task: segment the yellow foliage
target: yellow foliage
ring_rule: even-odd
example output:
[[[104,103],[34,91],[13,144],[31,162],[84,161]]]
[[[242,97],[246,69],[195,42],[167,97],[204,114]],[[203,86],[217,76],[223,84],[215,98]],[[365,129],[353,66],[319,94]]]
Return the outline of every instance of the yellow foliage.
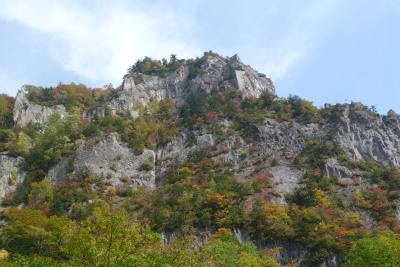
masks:
[[[357,190],[354,194],[354,198],[357,205],[361,205],[364,201],[364,200],[362,192],[358,191]]]
[[[331,207],[331,203],[326,193],[319,189],[315,189],[314,191],[316,199],[319,205],[320,205],[325,208]]]
[[[17,174],[16,170],[13,170],[11,173],[10,178],[9,176],[8,184],[11,186],[15,185],[17,182]]]
[[[9,256],[10,256],[9,252],[4,249],[1,249],[0,252],[0,261],[4,261],[8,260]]]

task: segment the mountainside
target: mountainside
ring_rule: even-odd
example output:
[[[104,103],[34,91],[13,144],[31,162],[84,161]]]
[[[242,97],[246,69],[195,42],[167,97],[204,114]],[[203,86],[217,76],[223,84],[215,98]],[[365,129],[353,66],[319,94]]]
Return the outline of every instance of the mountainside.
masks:
[[[50,218],[65,215],[74,222],[81,222],[90,217],[96,208],[125,210],[153,231],[161,234],[165,243],[176,244],[192,242],[194,252],[203,246],[213,246],[215,235],[232,233],[240,243],[252,242],[268,256],[272,256],[283,266],[351,266],[352,255],[349,251],[365,238],[400,232],[400,116],[391,110],[385,117],[359,103],[328,105],[321,109],[298,97],[279,98],[271,80],[241,62],[237,55],[227,58],[208,51],[202,58],[181,60],[174,57],[161,61],[146,58],[131,66],[119,88],[92,89],[76,84],[61,84],[52,89],[25,85],[14,98],[0,95],[0,191],[5,231],[1,245],[13,253],[37,254],[58,259],[75,259],[76,254],[54,249],[54,243],[42,245],[58,251],[43,255],[34,250],[35,242],[13,230],[15,205],[28,212],[40,210]],[[248,262],[230,266],[277,266],[270,264],[252,265]],[[32,245],[17,246],[16,241]],[[204,266],[229,266],[221,264]]]

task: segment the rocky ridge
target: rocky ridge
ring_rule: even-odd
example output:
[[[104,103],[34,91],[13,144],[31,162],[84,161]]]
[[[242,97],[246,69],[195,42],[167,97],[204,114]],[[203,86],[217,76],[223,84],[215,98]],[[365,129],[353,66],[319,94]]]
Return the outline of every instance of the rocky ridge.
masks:
[[[25,127],[30,123],[34,124],[43,125],[52,114],[59,114],[62,118],[66,113],[66,108],[62,105],[57,105],[52,107],[48,107],[40,105],[33,103],[28,100],[26,91],[23,87],[18,93],[16,97],[13,112],[13,117],[15,124],[21,127]]]
[[[271,80],[253,69],[249,66],[242,63],[237,55],[229,58],[225,58],[217,54],[209,52],[205,54],[200,60],[200,69],[194,74],[192,73],[188,62],[185,62],[174,71],[168,73],[166,77],[142,74],[140,73],[128,73],[124,78],[122,85],[122,92],[109,105],[110,109],[120,112],[128,110],[134,118],[138,115],[138,106],[145,106],[149,103],[151,99],[160,100],[167,98],[172,98],[179,104],[183,99],[191,93],[202,91],[209,92],[213,90],[219,90],[222,88],[236,88],[243,93],[245,97],[259,97],[263,91],[268,91],[274,94],[275,90],[274,86]]]
[[[143,185],[153,189],[164,182],[164,174],[170,165],[177,162],[185,162],[192,153],[202,149],[211,149],[212,159],[223,163],[241,180],[266,174],[271,177],[272,189],[276,194],[270,201],[282,204],[286,203],[285,196],[301,186],[304,172],[297,167],[295,161],[301,154],[309,140],[335,140],[350,159],[356,161],[369,160],[389,166],[400,167],[400,116],[392,112],[385,116],[380,116],[359,103],[337,105],[339,114],[338,121],[323,124],[319,123],[303,124],[291,121],[281,121],[269,118],[253,125],[254,139],[248,140],[232,130],[232,121],[225,119],[218,122],[218,126],[226,137],[222,140],[212,131],[208,129],[195,130],[190,134],[184,131],[164,146],[145,150],[138,155],[114,133],[102,137],[75,142],[73,155],[65,159],[49,170],[48,177],[54,184],[72,172],[90,172],[101,177],[112,186],[125,182],[134,185]],[[118,93],[106,106],[94,109],[95,115],[91,112],[86,112],[83,116],[90,119],[99,115],[104,116],[106,107],[116,114],[128,111],[134,119],[138,116],[140,108],[148,105],[151,100],[174,99],[178,105],[189,95],[196,92],[209,92],[223,88],[237,88],[244,97],[258,97],[265,91],[276,94],[272,81],[241,62],[238,56],[226,58],[213,53],[206,53],[200,60],[200,70],[193,74],[190,65],[186,62],[165,76],[148,75],[141,73],[128,73],[125,77]],[[324,174],[328,177],[336,177],[342,186],[339,191],[348,204],[356,191],[372,187],[364,173],[358,170],[351,169],[333,156],[325,161]],[[57,113],[64,117],[66,113],[64,106],[47,107],[32,103],[26,98],[26,94],[23,89],[17,95],[14,108],[14,120],[17,125],[23,127],[31,123],[43,125],[51,114]],[[0,197],[4,197],[8,192],[12,192],[25,179],[24,159],[11,157],[5,153],[0,155]],[[287,244],[263,244],[267,247],[279,246],[283,248],[279,256],[282,263],[288,263],[294,258],[297,266],[306,266],[302,262],[307,249]],[[321,266],[340,266],[340,259],[333,255]],[[363,220],[368,226],[375,223],[367,214]]]

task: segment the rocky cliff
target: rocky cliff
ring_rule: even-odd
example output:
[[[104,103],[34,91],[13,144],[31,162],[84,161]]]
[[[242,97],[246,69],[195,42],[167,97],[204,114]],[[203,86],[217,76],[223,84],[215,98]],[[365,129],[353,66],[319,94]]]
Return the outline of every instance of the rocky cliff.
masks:
[[[66,112],[64,105],[58,105],[51,107],[35,104],[28,100],[26,91],[23,87],[18,93],[16,97],[13,112],[13,118],[16,125],[23,127],[27,126],[29,123],[43,125],[51,115],[56,113],[63,117]]]
[[[0,153],[0,206],[1,204],[1,200],[8,195],[14,192],[18,186],[22,184],[25,178],[26,172],[24,171],[25,167],[25,162],[23,158],[19,157],[15,158],[10,156],[6,153],[2,152],[4,153]]]
[[[178,66],[176,70],[168,72],[165,76],[146,75],[142,73],[132,72],[128,73],[124,78],[122,85],[122,92],[109,105],[110,108],[119,112],[128,110],[134,118],[137,114],[138,106],[146,106],[151,99],[159,100],[167,98],[174,99],[178,104],[191,93],[202,91],[209,92],[213,90],[219,90],[222,88],[236,88],[243,93],[244,97],[257,97],[266,91],[275,94],[275,89],[271,80],[253,69],[249,66],[242,63],[237,55],[229,58],[226,58],[214,53],[205,53],[202,58],[198,59],[199,68],[194,71],[191,67],[188,61],[184,61]]]
[[[387,164],[392,164],[398,168],[400,165],[400,116],[393,112],[389,112],[387,116],[380,116],[369,111],[367,107],[359,103],[344,105],[341,108],[342,115],[340,121],[340,125],[337,131],[336,138],[341,146],[352,159],[357,160],[368,159]]]
[[[242,206],[247,207],[257,200],[263,200],[270,204],[287,207],[294,195],[305,201],[309,198],[297,190],[311,187],[307,194],[320,194],[315,198],[323,203],[323,210],[329,213],[333,209],[321,195],[322,191],[340,204],[334,204],[359,219],[364,228],[371,229],[379,224],[379,217],[398,222],[400,218],[399,189],[390,173],[400,167],[400,116],[391,111],[384,117],[359,103],[328,105],[323,109],[318,109],[305,102],[294,100],[283,100],[275,96],[275,89],[271,80],[241,62],[238,56],[224,57],[210,52],[195,60],[182,60],[172,68],[158,74],[141,72],[134,68],[126,74],[121,85],[107,102],[83,110],[82,119],[93,126],[67,138],[68,146],[64,143],[62,160],[57,164],[41,171],[47,171],[47,176],[55,185],[72,174],[89,173],[101,179],[111,188],[121,184],[143,186],[153,191],[166,185],[172,169],[178,177],[179,167],[193,168],[199,177],[192,180],[196,188],[207,175],[207,168],[219,168],[235,177],[237,181],[245,183],[251,180],[264,181],[269,185],[243,200]],[[221,111],[207,112],[202,118],[200,108],[196,107],[192,125],[177,126],[180,120],[184,121],[178,109],[198,93],[210,94],[232,88],[240,93],[233,96],[225,114]],[[15,124],[24,128],[30,123],[43,125],[52,114],[57,113],[64,117],[66,113],[64,106],[60,105],[50,107],[30,102],[24,89],[17,94],[13,113]],[[286,240],[263,242],[253,239],[261,248],[283,248],[276,256],[283,265],[292,263],[296,266],[313,266],[308,259],[313,255],[314,247],[302,240],[291,243]],[[0,154],[0,198],[4,196],[24,180],[26,169],[23,158]],[[147,107],[151,101],[159,101],[172,98],[176,105],[166,118],[159,114],[151,114]],[[341,266],[343,259],[336,249],[325,253],[318,266]],[[315,204],[305,203],[305,209],[310,221],[321,215],[309,207]],[[385,192],[384,199],[372,204],[367,202],[374,192]],[[301,105],[297,113],[317,114],[315,118],[298,119],[292,112]],[[238,240],[251,239],[244,229],[234,228]],[[227,104],[229,95],[220,93],[211,101],[219,101],[218,105]],[[137,150],[133,147],[136,141],[147,138],[154,142],[144,142],[146,148]],[[397,219],[378,212],[385,209],[397,209]],[[164,139],[159,136],[174,127],[180,130]],[[351,226],[346,225],[334,230],[340,234],[349,233]],[[310,144],[323,144],[310,152]],[[164,233],[168,240],[177,233]],[[257,112],[251,112],[252,108],[263,105]],[[270,97],[256,102],[268,92]],[[314,228],[323,227],[329,227],[321,223]],[[209,107],[214,103],[206,103],[202,106]],[[241,114],[229,114],[230,109],[236,112]],[[167,127],[156,127],[166,122]],[[390,204],[386,206],[381,203],[387,200]],[[151,125],[150,119],[157,121]],[[148,125],[155,126],[149,130]]]
[[[74,154],[69,158],[65,158],[58,164],[49,170],[48,177],[53,183],[61,182],[69,172],[79,173],[88,172],[102,178],[110,186],[115,186],[122,183],[127,183],[131,185],[145,186],[151,188],[155,188],[155,155],[154,151],[145,149],[140,155],[136,155],[133,150],[127,147],[127,145],[120,141],[118,134],[112,134],[101,140],[95,138],[84,141],[76,141]]]

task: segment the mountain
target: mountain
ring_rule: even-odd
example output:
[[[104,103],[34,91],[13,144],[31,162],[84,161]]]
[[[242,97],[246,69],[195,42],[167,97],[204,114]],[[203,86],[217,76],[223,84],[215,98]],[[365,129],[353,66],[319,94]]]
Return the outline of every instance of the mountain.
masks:
[[[321,109],[298,97],[281,98],[277,96],[272,81],[263,74],[242,63],[238,56],[224,57],[207,51],[201,58],[182,60],[172,56],[169,61],[145,58],[131,66],[119,88],[91,89],[79,84],[61,84],[53,88],[24,86],[14,98],[0,96],[1,133],[0,137],[0,196],[6,213],[9,208],[18,205],[28,209],[46,211],[47,215],[68,215],[72,220],[80,221],[88,217],[101,199],[115,209],[125,209],[156,232],[162,233],[165,243],[171,243],[190,234],[201,246],[219,229],[229,229],[240,242],[251,241],[260,249],[267,249],[281,265],[300,266],[343,266],[350,250],[359,240],[374,233],[399,232],[400,213],[400,116],[391,110],[385,117],[360,103],[328,105]],[[5,244],[8,249],[23,253]],[[6,224],[11,220],[5,215]]]

